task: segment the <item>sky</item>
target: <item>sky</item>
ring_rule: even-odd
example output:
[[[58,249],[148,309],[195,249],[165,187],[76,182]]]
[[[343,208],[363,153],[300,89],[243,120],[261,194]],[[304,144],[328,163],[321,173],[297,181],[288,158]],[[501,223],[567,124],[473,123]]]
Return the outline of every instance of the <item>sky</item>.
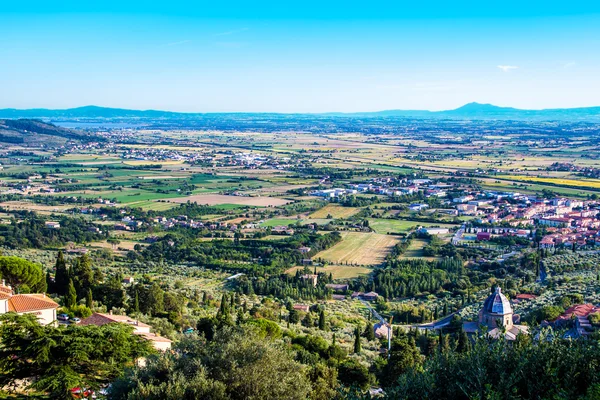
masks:
[[[155,109],[188,112],[348,112],[399,109],[449,110],[473,101],[529,109],[600,106],[600,1],[510,1],[343,1],[179,1],[122,1],[22,0],[0,4],[0,108],[66,108],[90,105],[138,109]]]

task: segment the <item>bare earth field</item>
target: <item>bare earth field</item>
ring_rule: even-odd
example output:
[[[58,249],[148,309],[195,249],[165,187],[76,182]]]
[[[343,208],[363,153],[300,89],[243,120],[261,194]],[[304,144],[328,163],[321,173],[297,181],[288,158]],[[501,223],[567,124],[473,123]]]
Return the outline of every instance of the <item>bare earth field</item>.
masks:
[[[394,245],[401,240],[396,237],[387,235],[372,233],[344,232],[342,234],[343,240],[331,248],[317,254],[313,259],[321,258],[333,263],[338,264],[377,265],[382,264],[386,256],[392,249]]]
[[[200,194],[184,197],[171,199],[168,201],[178,203],[195,202],[199,204],[215,205],[228,204],[255,206],[261,206],[265,207],[270,206],[279,206],[287,204],[291,202],[290,200],[270,197],[254,197],[234,196],[214,194]]]

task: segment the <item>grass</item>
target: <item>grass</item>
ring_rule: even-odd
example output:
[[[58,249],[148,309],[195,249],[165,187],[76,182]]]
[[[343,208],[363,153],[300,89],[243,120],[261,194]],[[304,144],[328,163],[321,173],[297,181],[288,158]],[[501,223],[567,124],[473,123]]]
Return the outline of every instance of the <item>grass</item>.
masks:
[[[321,258],[330,262],[337,264],[376,265],[382,264],[386,256],[400,239],[393,236],[372,233],[342,232],[342,241],[331,248],[317,254],[314,258]]]
[[[419,221],[411,221],[395,219],[369,219],[369,225],[375,232],[383,234],[390,233],[403,232],[407,232],[419,226],[428,227],[438,227],[451,228],[456,226],[456,225],[440,223],[421,222]]]
[[[331,273],[334,280],[335,279],[352,279],[363,275],[367,275],[371,273],[372,269],[362,266],[352,266],[332,265],[328,265],[323,267],[317,267],[317,272],[322,272],[327,274]],[[304,267],[298,266],[299,267],[294,267],[286,271],[288,274],[293,275],[295,274],[297,270],[303,271]],[[313,270],[313,267],[310,267],[311,274]]]
[[[295,218],[272,218],[274,219],[269,219],[264,221],[261,225],[261,226],[265,227],[286,226],[292,225],[299,221]]]
[[[333,219],[343,219],[348,218],[354,215],[360,211],[360,208],[354,207],[345,207],[333,204],[329,204],[324,207],[316,211],[309,215],[309,218],[320,219],[327,218],[330,214]]]

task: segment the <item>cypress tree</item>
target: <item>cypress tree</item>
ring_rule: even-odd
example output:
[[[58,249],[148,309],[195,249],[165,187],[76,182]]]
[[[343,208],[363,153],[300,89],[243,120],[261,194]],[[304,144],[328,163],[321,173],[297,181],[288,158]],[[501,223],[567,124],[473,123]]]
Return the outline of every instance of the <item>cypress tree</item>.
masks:
[[[56,262],[55,267],[55,280],[54,289],[56,294],[63,295],[67,294],[69,287],[69,274],[63,252],[59,251]]]
[[[86,307],[90,308],[91,309],[93,305],[93,302],[92,293],[91,289],[88,289],[86,296]],[[137,292],[136,293],[137,295]]]
[[[359,354],[361,351],[360,332],[360,327],[358,324],[355,329],[355,335],[354,348],[354,352],[355,354]]]
[[[364,333],[365,338],[369,341],[371,341],[375,340],[375,338],[374,327],[372,323],[368,323],[366,327]]]
[[[77,304],[77,296],[73,281],[70,278],[67,293],[65,296],[65,305],[67,308],[71,308]]]
[[[318,325],[320,330],[325,330],[325,314],[324,310],[321,310],[319,317],[319,325]]]
[[[134,304],[134,310],[137,316],[138,313],[139,314],[140,311],[139,306],[139,294],[137,289],[137,287],[135,291]]]

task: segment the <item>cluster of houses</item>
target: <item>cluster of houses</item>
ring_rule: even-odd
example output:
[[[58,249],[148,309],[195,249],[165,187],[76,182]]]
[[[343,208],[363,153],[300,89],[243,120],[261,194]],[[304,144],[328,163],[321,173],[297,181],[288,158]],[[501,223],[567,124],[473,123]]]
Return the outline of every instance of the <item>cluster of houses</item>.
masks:
[[[349,195],[358,194],[373,194],[386,195],[392,197],[396,196],[409,195],[423,191],[427,197],[435,196],[436,197],[445,197],[447,194],[446,190],[453,186],[449,184],[434,183],[429,179],[397,179],[396,178],[374,178],[369,182],[349,185],[348,188],[336,188],[317,190],[310,192],[311,195],[332,199]]]

